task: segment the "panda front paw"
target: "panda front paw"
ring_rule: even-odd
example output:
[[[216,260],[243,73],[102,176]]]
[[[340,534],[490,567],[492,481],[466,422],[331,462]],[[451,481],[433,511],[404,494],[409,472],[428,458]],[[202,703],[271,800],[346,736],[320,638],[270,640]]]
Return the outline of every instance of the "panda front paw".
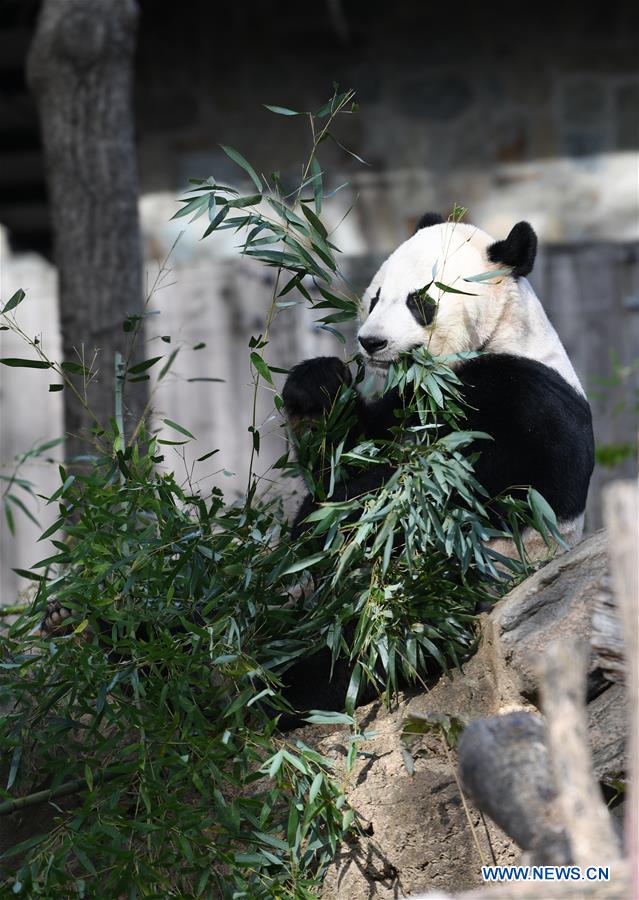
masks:
[[[294,420],[314,418],[329,410],[343,385],[350,385],[352,381],[351,373],[347,366],[337,357],[318,357],[298,364],[291,371],[286,381],[282,394],[286,413],[289,419]]]
[[[47,607],[47,611],[39,626],[40,632],[40,637],[45,638],[52,636],[57,636],[67,634],[71,631],[71,623],[66,621],[71,615],[71,610],[63,606],[56,600],[48,601]]]
[[[52,637],[65,637],[75,632],[74,629],[73,610],[64,606],[54,599],[47,602],[47,611],[39,626],[38,632],[40,638],[45,639]],[[81,640],[91,641],[93,637],[93,632],[90,626],[85,625],[83,629],[78,628],[77,633],[81,634]]]

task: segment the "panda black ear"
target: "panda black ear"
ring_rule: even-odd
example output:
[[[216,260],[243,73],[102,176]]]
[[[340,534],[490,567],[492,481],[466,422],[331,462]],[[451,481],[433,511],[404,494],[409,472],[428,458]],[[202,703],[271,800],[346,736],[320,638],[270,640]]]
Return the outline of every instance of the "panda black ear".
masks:
[[[528,222],[521,221],[514,226],[505,240],[496,242],[489,246],[487,253],[489,261],[499,263],[512,267],[512,273],[513,277],[525,276],[532,270],[537,250],[537,236]]]
[[[443,217],[438,213],[434,212],[426,212],[417,222],[414,232],[415,233],[424,228],[443,223],[444,221]]]

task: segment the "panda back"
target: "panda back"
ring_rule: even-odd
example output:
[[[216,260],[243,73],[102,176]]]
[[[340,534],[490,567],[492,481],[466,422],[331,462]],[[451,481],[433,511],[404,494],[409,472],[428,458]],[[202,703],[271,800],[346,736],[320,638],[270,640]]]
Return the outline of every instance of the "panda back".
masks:
[[[552,506],[559,520],[570,520],[583,513],[590,479],[594,465],[594,443],[591,412],[588,402],[556,371],[532,359],[509,354],[487,354],[464,362],[456,371],[461,383],[461,392],[468,406],[467,428],[491,434],[493,441],[478,441],[471,449],[482,453],[475,466],[477,478],[491,496],[531,486],[538,490]]]

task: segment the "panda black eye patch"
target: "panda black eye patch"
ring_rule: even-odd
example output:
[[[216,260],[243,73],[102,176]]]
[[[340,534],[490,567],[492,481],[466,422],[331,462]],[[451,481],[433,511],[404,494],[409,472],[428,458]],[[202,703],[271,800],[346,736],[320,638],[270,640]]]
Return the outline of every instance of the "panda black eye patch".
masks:
[[[430,325],[434,320],[436,309],[436,302],[430,297],[425,289],[412,292],[408,296],[406,302],[407,307],[419,325],[425,326]]]
[[[371,300],[369,310],[369,314],[371,313],[378,302],[380,298],[380,296],[381,288],[379,288],[377,292]]]

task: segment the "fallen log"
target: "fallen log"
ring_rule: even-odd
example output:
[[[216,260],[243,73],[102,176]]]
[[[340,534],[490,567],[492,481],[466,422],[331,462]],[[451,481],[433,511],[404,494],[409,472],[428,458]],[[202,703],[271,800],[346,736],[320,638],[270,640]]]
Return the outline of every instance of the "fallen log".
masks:
[[[544,724],[540,717],[528,712],[520,711],[473,722],[463,731],[458,748],[459,768],[463,789],[472,802],[484,813],[490,816],[528,855],[531,865],[567,864],[572,861],[567,833],[562,824]]]
[[[592,620],[591,642],[582,635],[565,635],[547,648],[540,674],[540,693],[545,725],[531,713],[516,713],[478,721],[467,728],[459,744],[459,760],[462,784],[479,809],[491,816],[526,852],[525,861],[535,865],[548,853],[548,862],[558,865],[567,861],[583,868],[594,865],[610,866],[612,876],[609,882],[543,883],[544,900],[602,900],[639,896],[639,652],[638,485],[623,481],[608,487],[604,498],[611,576],[602,578]],[[626,804],[625,859],[598,783],[601,771],[622,764],[617,745],[625,730],[620,722],[625,708],[629,722],[630,796]],[[540,882],[524,882],[513,885],[498,884],[454,895],[459,900],[515,900],[540,897]],[[599,667],[614,685],[586,706],[588,676]],[[599,754],[592,758],[587,737],[599,730]],[[453,900],[444,893],[431,893],[418,895],[412,900]],[[605,730],[618,732],[606,746]],[[627,685],[627,704],[623,703],[621,681]]]

